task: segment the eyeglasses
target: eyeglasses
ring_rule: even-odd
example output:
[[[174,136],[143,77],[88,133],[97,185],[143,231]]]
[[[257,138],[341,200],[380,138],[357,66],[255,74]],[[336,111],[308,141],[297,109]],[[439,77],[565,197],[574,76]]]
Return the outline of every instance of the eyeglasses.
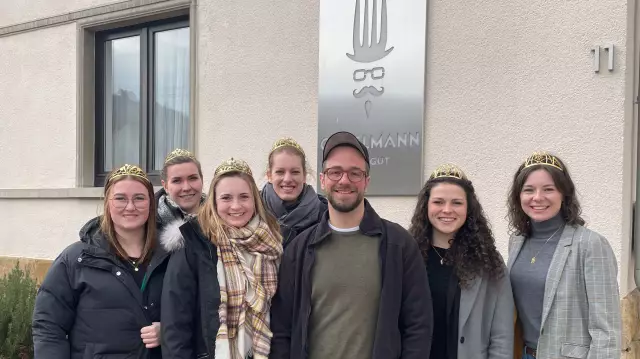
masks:
[[[140,210],[147,209],[149,206],[149,200],[145,197],[135,197],[130,200],[125,197],[115,196],[110,199],[116,209],[122,209],[126,208],[131,201],[135,209]]]
[[[368,69],[358,69],[353,72],[353,80],[356,81],[363,81],[367,78],[367,74],[370,74],[372,79],[376,80],[384,78],[385,74],[385,69],[382,67],[374,67],[376,68]]]
[[[367,172],[359,169],[352,169],[348,171],[345,171],[339,168],[331,168],[324,171],[324,173],[330,180],[335,181],[340,181],[343,177],[345,173],[347,173],[348,179],[352,182],[356,183],[361,181],[367,176]]]

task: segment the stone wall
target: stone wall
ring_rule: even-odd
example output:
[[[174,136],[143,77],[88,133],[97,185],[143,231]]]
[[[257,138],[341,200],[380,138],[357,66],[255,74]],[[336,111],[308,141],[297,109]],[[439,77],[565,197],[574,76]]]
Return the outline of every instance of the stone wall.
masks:
[[[623,299],[621,304],[623,328],[623,341],[622,346],[623,352],[622,359],[640,359],[640,292],[637,288],[629,294]]]
[[[39,283],[41,283],[49,267],[52,262],[51,260],[37,259],[26,258],[6,257],[0,257],[0,277],[2,277],[6,274],[10,272],[16,265],[17,262],[22,269],[27,269],[31,274],[37,281]]]

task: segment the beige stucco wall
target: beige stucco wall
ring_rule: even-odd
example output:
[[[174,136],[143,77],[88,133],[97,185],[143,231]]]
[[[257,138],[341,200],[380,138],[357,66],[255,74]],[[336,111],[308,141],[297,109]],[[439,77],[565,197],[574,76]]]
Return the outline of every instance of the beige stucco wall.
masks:
[[[426,170],[432,169],[440,161],[454,161],[463,167],[474,181],[485,209],[491,219],[500,249],[506,253],[507,238],[505,199],[512,176],[520,163],[533,150],[544,149],[556,152],[567,162],[579,193],[588,225],[609,239],[621,265],[627,260],[622,255],[623,243],[629,240],[629,233],[623,233],[623,215],[630,215],[622,206],[628,201],[623,192],[623,154],[627,12],[626,1],[565,1],[557,2],[518,0],[509,2],[489,1],[454,4],[443,0],[429,2],[425,144]],[[607,72],[606,52],[602,52],[600,74],[595,74],[592,69],[591,46],[615,44],[615,70]]]
[[[285,135],[295,136],[308,150],[310,164],[316,161],[315,147],[317,134],[318,14],[318,1],[306,2],[279,1],[257,2],[246,0],[214,4],[198,4],[198,86],[196,91],[198,95],[197,153],[210,174],[221,159],[232,156],[241,157],[248,161],[255,171],[264,172],[266,165],[266,156],[273,142],[279,137]]]
[[[499,247],[505,255],[508,240],[504,204],[511,177],[520,162],[533,150],[546,149],[559,153],[568,163],[579,190],[588,225],[608,238],[622,265],[623,231],[623,140],[625,84],[626,1],[602,3],[594,1],[549,3],[541,1],[454,3],[442,0],[429,1],[425,141],[426,174],[442,161],[453,161],[462,166],[473,180],[493,224]],[[295,135],[307,149],[316,147],[317,41],[318,1],[312,6],[281,2],[256,4],[245,23],[245,2],[215,6],[201,6],[198,21],[206,26],[199,43],[200,70],[198,117],[198,152],[208,169],[224,157],[241,154],[256,168],[262,168],[269,143],[280,135]],[[412,198],[376,198],[371,200],[383,215],[407,225],[416,200]],[[602,71],[596,75],[592,70],[591,46],[611,42],[616,45],[615,70],[610,74],[606,69],[606,53],[602,53]],[[311,163],[315,163],[315,153],[309,150]]]
[[[13,199],[0,199],[0,217],[2,221],[0,228],[0,256],[39,258],[54,259],[62,249],[79,239],[78,233],[81,227],[90,219],[100,213],[101,202],[97,200],[83,199],[48,199],[44,200],[34,199],[17,200]]]
[[[494,229],[500,250],[506,257],[507,237],[504,202],[511,176],[522,159],[533,150],[545,149],[557,152],[568,163],[581,196],[585,216],[590,227],[609,238],[622,268],[627,268],[628,244],[629,193],[625,194],[624,153],[625,99],[627,19],[627,0],[554,2],[525,0],[460,3],[443,0],[430,0],[428,13],[425,130],[425,176],[440,162],[451,161],[460,164],[473,180]],[[310,163],[316,163],[317,127],[318,25],[319,0],[308,2],[239,0],[230,2],[199,1],[197,11],[196,151],[203,163],[207,184],[218,161],[231,156],[244,157],[258,174],[264,170],[268,150],[275,139],[286,134],[297,138],[307,150]],[[0,188],[73,187],[75,183],[76,129],[76,36],[74,23],[32,32],[0,38],[0,91],[4,97],[0,104],[0,166],[16,172],[10,176],[0,176]],[[76,237],[79,226],[95,213],[96,201],[64,200],[0,199],[0,255],[20,255],[51,258]],[[379,197],[370,199],[381,215],[407,226],[416,199]],[[606,71],[606,52],[602,52],[600,74],[592,72],[591,46],[615,44],[615,71]],[[25,5],[0,5],[0,26],[20,21]],[[97,1],[66,1],[67,8],[93,4]],[[620,271],[624,293],[629,289],[627,270]],[[56,11],[57,1],[49,0],[43,11]],[[22,245],[5,239],[21,236]],[[3,6],[13,9],[3,14]]]
[[[76,40],[75,23],[0,38],[0,141],[0,166],[6,169],[0,177],[0,188],[66,188],[75,186],[76,130]]]

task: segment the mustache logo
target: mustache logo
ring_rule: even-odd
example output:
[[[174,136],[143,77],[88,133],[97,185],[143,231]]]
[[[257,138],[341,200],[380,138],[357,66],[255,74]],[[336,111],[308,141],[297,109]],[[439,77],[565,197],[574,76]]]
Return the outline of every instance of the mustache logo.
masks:
[[[384,92],[384,87],[380,87],[380,91],[374,86],[366,86],[358,90],[353,90],[353,96],[356,98],[361,98],[369,94],[376,97],[381,96]]]

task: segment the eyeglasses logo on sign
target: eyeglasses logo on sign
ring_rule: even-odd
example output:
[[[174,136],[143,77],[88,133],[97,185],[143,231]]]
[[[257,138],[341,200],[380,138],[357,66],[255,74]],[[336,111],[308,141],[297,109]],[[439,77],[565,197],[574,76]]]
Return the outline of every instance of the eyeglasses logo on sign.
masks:
[[[364,10],[362,32],[361,31],[361,14],[360,0],[356,0],[353,25],[353,54],[346,53],[346,56],[355,62],[364,63],[369,63],[381,60],[393,51],[394,47],[386,49],[387,37],[387,13],[386,0],[382,0],[381,7],[381,15],[378,22],[378,0],[372,0],[371,32],[369,28],[369,0],[364,0]],[[383,79],[385,75],[385,71],[384,67],[375,67],[356,69],[353,73],[353,78],[354,82],[360,82],[366,80],[368,76],[374,81]],[[375,85],[366,85],[358,89],[353,89],[353,97],[359,99],[369,96],[374,97],[378,97],[384,94],[384,87],[381,85],[379,90]],[[367,118],[369,118],[372,107],[372,103],[370,99],[366,99],[364,106]],[[380,33],[378,38],[378,27],[380,27]]]

